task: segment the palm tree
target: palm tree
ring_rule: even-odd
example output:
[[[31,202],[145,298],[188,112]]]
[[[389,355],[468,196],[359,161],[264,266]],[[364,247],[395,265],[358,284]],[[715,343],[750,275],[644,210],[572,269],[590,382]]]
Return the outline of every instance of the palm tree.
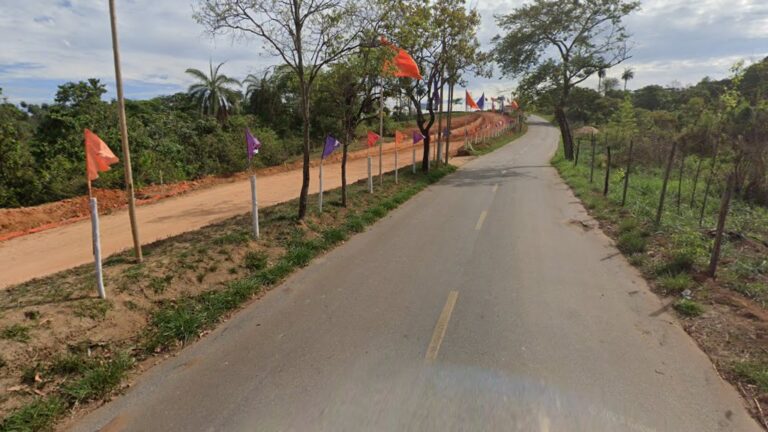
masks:
[[[625,69],[621,77],[624,82],[624,91],[628,90],[627,89],[627,82],[632,79],[634,78],[634,70],[631,68],[625,68]]]
[[[235,86],[240,87],[242,83],[236,80],[218,72],[224,63],[222,62],[214,69],[211,62],[209,65],[210,69],[209,76],[197,69],[191,68],[187,69],[186,73],[196,78],[199,82],[190,86],[187,93],[200,105],[201,112],[205,114],[213,115],[223,122],[235,110],[235,106],[240,96],[239,91],[231,87]]]
[[[606,70],[602,67],[598,69],[597,73],[599,81],[598,82],[598,93],[600,93],[602,86],[602,81],[606,76]]]

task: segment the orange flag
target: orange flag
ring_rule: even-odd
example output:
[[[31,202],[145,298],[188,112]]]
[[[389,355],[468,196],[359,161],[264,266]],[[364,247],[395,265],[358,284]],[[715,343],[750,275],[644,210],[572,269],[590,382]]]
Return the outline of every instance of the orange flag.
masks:
[[[480,110],[480,108],[471,96],[468,91],[469,90],[465,90],[465,97],[466,103],[468,107]]]
[[[89,181],[96,180],[99,176],[99,172],[109,171],[111,165],[117,163],[119,160],[104,142],[98,136],[88,129],[85,129],[84,133],[85,139],[86,160],[87,176]]]
[[[368,136],[367,141],[368,147],[373,147],[380,138],[380,136],[372,131],[368,131]]]
[[[396,54],[393,58],[385,60],[383,73],[387,74],[391,74],[397,77],[412,78],[419,80],[423,79],[418,66],[409,53],[402,49],[395,46],[384,37],[382,35],[381,40],[381,44],[396,52]]]
[[[405,136],[405,134],[399,131],[396,131],[395,134],[395,140],[396,146],[399,146],[402,142],[402,141]]]

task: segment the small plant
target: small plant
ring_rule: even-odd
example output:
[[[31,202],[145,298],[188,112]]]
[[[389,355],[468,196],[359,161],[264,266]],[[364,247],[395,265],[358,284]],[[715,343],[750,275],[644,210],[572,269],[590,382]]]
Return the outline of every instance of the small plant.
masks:
[[[1,355],[0,358],[0,369],[5,368],[3,367],[7,366],[7,362]]]
[[[29,342],[30,338],[30,328],[26,326],[19,324],[14,324],[3,328],[0,332],[0,338],[4,339],[11,340],[18,342],[25,343]]]
[[[26,319],[35,321],[39,320],[39,319],[41,315],[39,311],[35,310],[28,310],[24,312],[24,315]]]
[[[684,272],[688,272],[692,270],[695,263],[695,259],[696,257],[695,252],[689,249],[680,249],[673,252],[670,260],[659,268],[657,273],[661,274],[665,273],[670,274],[676,274]]]
[[[759,387],[762,392],[768,392],[768,364],[754,361],[746,361],[737,363],[733,367],[733,371],[739,376],[748,382]]]
[[[82,318],[87,318],[98,321],[99,320],[103,320],[106,316],[107,312],[112,308],[112,303],[107,300],[99,299],[90,299],[81,301],[74,306],[74,316]]]
[[[664,275],[659,278],[658,282],[660,287],[668,293],[680,293],[689,288],[693,285],[693,281],[690,275],[686,273],[681,273],[673,275]]]
[[[618,239],[617,246],[623,253],[630,254],[641,253],[645,251],[647,244],[646,239],[639,230],[632,230],[631,231],[627,231],[620,235]]]
[[[66,402],[60,396],[48,396],[39,398],[32,402],[12,412],[0,425],[0,430],[5,431],[34,431],[51,429],[56,418],[63,414],[67,408]]]
[[[64,386],[61,390],[64,395],[74,403],[79,403],[102,398],[118,386],[125,374],[133,364],[133,359],[128,355],[123,353],[108,361],[93,364],[84,371],[81,378]]]
[[[83,373],[93,366],[92,360],[87,357],[69,353],[61,354],[55,357],[48,368],[48,371],[53,374],[62,375],[82,374]]]
[[[251,237],[250,233],[247,231],[236,231],[234,232],[228,233],[217,238],[213,241],[214,245],[220,246],[225,245],[231,245],[242,244],[250,241]]]
[[[678,312],[684,316],[689,317],[696,317],[701,315],[704,311],[703,306],[696,302],[692,300],[684,299],[680,299],[673,306]]]
[[[152,276],[149,283],[149,286],[155,294],[162,294],[173,279],[174,276],[171,273],[163,277],[156,276]]]
[[[252,272],[257,272],[262,270],[266,267],[268,259],[268,254],[264,251],[248,251],[245,255],[244,260],[244,264],[245,268]]]

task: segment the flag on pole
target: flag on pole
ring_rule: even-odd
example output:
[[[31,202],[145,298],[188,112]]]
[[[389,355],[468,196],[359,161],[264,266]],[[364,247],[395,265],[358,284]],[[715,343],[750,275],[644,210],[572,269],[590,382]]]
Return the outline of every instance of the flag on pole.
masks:
[[[99,176],[98,172],[104,172],[110,170],[110,166],[118,162],[119,160],[104,142],[98,136],[88,129],[84,129],[87,176],[89,181],[96,180]]]
[[[465,100],[467,105],[471,108],[477,109],[481,109],[473,99],[467,90],[465,90]]]
[[[510,104],[510,107],[514,110],[518,110],[519,108],[519,106],[516,100],[512,100]]]
[[[258,152],[261,147],[260,141],[251,134],[249,128],[245,128],[245,134],[247,149],[248,160],[251,161],[252,159]]]
[[[381,44],[396,53],[392,58],[385,60],[384,65],[383,72],[397,77],[412,78],[419,80],[423,79],[418,66],[409,53],[402,49],[397,47],[382,36],[381,39]]]
[[[368,147],[372,147],[375,146],[380,137],[379,135],[371,131],[368,131],[367,136],[367,141]]]
[[[329,134],[326,138],[322,154],[320,159],[324,159],[330,155],[339,147],[341,143],[335,138]]]
[[[424,136],[419,132],[414,130],[412,139],[414,145],[423,140],[424,138]]]
[[[399,146],[402,142],[405,137],[405,134],[399,131],[396,131],[395,134],[395,140],[396,146]]]
[[[478,100],[476,106],[477,104],[478,109],[482,110],[484,109],[485,99],[484,92]]]

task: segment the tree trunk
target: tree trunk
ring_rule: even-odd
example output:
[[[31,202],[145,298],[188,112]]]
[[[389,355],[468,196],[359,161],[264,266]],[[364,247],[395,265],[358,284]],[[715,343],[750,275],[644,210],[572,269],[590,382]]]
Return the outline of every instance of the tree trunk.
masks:
[[[607,197],[609,190],[610,171],[611,163],[611,149],[610,144],[606,146],[607,155],[606,174],[605,172],[604,186],[603,195]]]
[[[701,227],[703,223],[703,219],[706,208],[709,193],[711,188],[711,184],[713,180],[716,173],[716,166],[718,154],[718,147],[719,143],[716,139],[714,146],[711,168],[710,173],[706,182],[705,192],[699,218],[699,226]]]
[[[677,145],[677,141],[673,141],[672,147],[669,156],[665,172],[660,199],[658,207],[655,221],[655,225],[659,226],[661,222],[663,212],[663,208],[666,195],[667,187],[672,168],[673,163],[675,155]]]
[[[732,172],[728,177],[726,187],[723,193],[719,212],[718,221],[713,248],[708,271],[708,275],[714,279],[716,272],[720,256],[725,225],[735,181],[735,177]]]
[[[443,129],[443,103],[442,98],[444,91],[443,92],[444,85],[441,85],[439,92],[439,101],[440,103],[438,109],[438,118],[437,141],[436,156],[435,158],[436,166],[440,166],[442,151]]]
[[[446,166],[449,162],[450,152],[450,145],[452,126],[453,100],[454,84],[452,81],[449,85],[449,98],[447,123],[447,127],[448,133],[445,140],[445,162]]]
[[[430,166],[430,136],[429,131],[420,131],[424,135],[423,146],[423,150],[422,171],[428,174]]]
[[[302,184],[299,201],[298,219],[302,219],[306,216],[308,194],[310,179],[310,123],[309,100],[309,90],[305,83],[301,83],[301,104],[303,127],[303,157]]]
[[[574,160],[573,140],[568,121],[563,106],[558,106],[555,110],[555,116],[557,120],[561,133],[563,143],[565,159],[569,160]]]
[[[580,148],[582,139],[580,138],[579,137],[576,141],[576,146],[574,162],[574,167],[578,166],[578,164],[580,153]]]
[[[627,164],[624,179],[624,184],[623,189],[621,206],[624,207],[626,203],[626,199],[627,195],[629,180],[631,170],[632,158],[633,143],[633,139],[630,139],[630,144],[629,144]]]
[[[345,134],[345,139],[343,144],[343,148],[341,168],[341,204],[343,207],[347,207],[347,168],[348,148],[350,141],[350,137],[351,135],[348,130]]]

